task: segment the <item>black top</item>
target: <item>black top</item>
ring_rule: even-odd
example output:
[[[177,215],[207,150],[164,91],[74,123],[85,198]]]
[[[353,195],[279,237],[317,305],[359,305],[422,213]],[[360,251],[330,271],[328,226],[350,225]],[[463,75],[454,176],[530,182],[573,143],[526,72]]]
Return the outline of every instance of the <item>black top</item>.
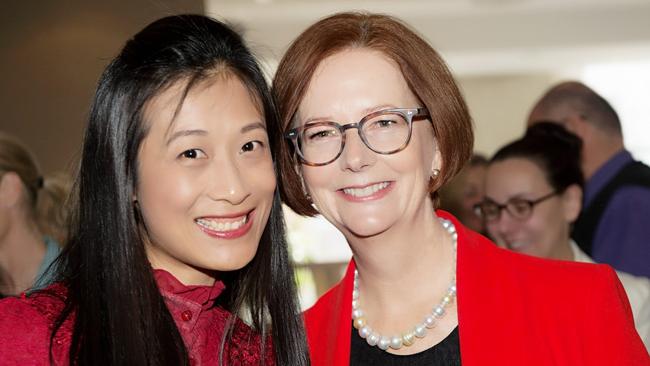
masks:
[[[571,236],[585,253],[592,256],[592,248],[594,239],[600,220],[603,215],[612,196],[623,186],[637,186],[650,188],[650,167],[638,161],[632,161],[627,164],[597,193],[588,206],[583,209],[574,223]]]
[[[352,330],[350,360],[350,366],[399,366],[403,365],[414,366],[456,366],[461,365],[458,326],[441,342],[426,350],[412,355],[394,355],[382,350],[375,346],[369,346],[364,339],[360,337],[357,330],[351,326]]]

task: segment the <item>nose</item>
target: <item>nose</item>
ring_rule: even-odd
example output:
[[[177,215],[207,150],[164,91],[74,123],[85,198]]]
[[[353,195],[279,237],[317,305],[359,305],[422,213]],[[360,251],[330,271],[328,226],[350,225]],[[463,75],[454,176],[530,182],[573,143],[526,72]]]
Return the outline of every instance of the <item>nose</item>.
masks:
[[[357,172],[358,171],[362,171],[373,165],[376,160],[376,153],[369,149],[362,140],[357,130],[346,130],[346,139],[344,148],[340,160],[343,169]]]
[[[500,244],[505,244],[505,240],[510,237],[516,232],[519,223],[512,217],[508,211],[504,209],[496,220],[487,223],[487,228],[494,240],[495,240]]]
[[[209,177],[210,182],[208,185],[208,197],[215,201],[224,201],[234,205],[238,205],[244,202],[251,193],[249,183],[242,173],[241,168],[234,159],[228,158],[215,159]]]

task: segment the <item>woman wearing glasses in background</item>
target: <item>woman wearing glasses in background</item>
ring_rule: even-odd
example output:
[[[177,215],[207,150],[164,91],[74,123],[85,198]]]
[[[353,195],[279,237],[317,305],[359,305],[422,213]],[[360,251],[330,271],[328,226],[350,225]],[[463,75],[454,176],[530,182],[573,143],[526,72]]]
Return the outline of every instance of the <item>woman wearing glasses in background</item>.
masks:
[[[556,123],[539,123],[529,128],[524,137],[501,148],[492,159],[488,168],[486,182],[486,198],[483,203],[477,206],[478,212],[485,218],[490,236],[500,245],[517,252],[539,257],[593,263],[592,259],[587,256],[570,237],[570,226],[581,210],[583,177],[580,166],[580,139]],[[647,349],[650,345],[650,279],[617,272],[629,298],[637,331],[644,341]],[[591,283],[587,282],[581,285],[588,290]]]
[[[316,22],[295,40],[280,63],[274,81],[274,91],[287,141],[280,151],[281,189],[285,201],[297,213],[308,216],[321,214],[344,234],[354,254],[344,278],[305,313],[312,365],[418,365],[565,364],[650,364],[646,350],[635,332],[629,307],[615,274],[609,267],[545,261],[507,251],[460,225],[458,221],[445,212],[436,211],[438,189],[460,170],[471,154],[473,141],[471,122],[464,100],[445,64],[429,44],[395,18],[374,14],[340,13]],[[580,285],[586,281],[594,283],[590,290]]]

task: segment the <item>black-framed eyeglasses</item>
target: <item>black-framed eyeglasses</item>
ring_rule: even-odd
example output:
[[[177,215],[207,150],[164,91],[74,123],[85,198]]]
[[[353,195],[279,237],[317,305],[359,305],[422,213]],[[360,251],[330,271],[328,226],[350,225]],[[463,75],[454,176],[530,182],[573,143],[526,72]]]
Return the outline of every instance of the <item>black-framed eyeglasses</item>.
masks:
[[[376,153],[385,155],[397,153],[407,147],[412,133],[412,122],[416,120],[424,120],[429,114],[427,108],[395,108],[377,111],[367,115],[358,122],[342,125],[336,122],[328,121],[309,123],[290,130],[285,134],[285,138],[291,140],[299,158],[304,164],[312,166],[320,166],[329,164],[337,159],[341,154],[345,145],[345,131],[349,129],[357,129],[361,139],[368,148]]]
[[[474,206],[474,212],[488,222],[499,221],[503,209],[507,210],[510,216],[518,220],[524,220],[530,217],[535,206],[540,203],[558,194],[557,190],[534,200],[528,200],[520,198],[514,198],[509,200],[504,204],[500,204],[488,199]]]

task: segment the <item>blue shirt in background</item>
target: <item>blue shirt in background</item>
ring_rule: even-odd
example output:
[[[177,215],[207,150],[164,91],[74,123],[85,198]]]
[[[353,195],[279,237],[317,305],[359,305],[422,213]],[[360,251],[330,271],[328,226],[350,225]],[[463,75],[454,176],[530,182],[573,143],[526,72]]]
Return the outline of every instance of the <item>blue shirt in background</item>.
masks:
[[[650,277],[650,189],[639,186],[623,186],[616,191],[611,198],[600,220],[596,230],[592,247],[592,257],[597,262],[609,264],[618,270],[639,276]],[[622,150],[597,170],[595,174],[586,182],[583,203],[583,208],[588,207],[598,193],[627,164],[634,160],[628,150]]]

